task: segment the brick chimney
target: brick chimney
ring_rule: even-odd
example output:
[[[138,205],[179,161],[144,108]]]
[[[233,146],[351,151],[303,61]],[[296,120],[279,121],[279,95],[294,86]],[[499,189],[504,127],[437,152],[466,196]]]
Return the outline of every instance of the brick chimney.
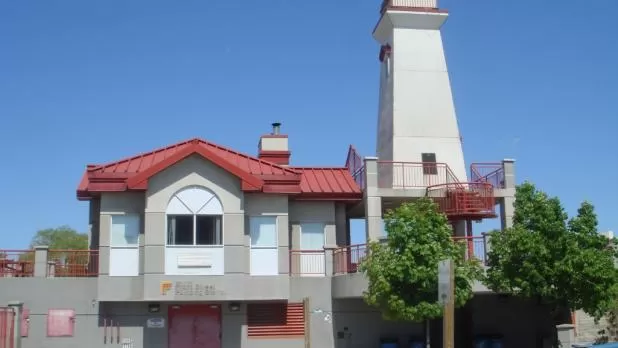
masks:
[[[260,141],[258,145],[258,158],[278,164],[283,165],[289,165],[289,161],[291,153],[288,148],[288,136],[280,133],[281,123],[272,123],[272,133],[260,136]]]

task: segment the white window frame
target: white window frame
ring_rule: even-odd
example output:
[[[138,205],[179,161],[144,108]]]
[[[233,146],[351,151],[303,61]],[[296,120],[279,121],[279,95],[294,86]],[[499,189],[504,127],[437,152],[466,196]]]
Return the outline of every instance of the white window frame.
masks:
[[[220,247],[224,245],[224,214],[219,215],[207,214],[166,214],[165,219],[165,230],[166,236],[165,240],[166,242],[165,246],[168,247]],[[193,244],[184,244],[186,245],[178,244],[169,244],[169,216],[193,216]],[[197,234],[197,216],[216,216],[220,217],[220,235],[221,244],[196,244]]]
[[[280,267],[279,264],[279,214],[257,214],[255,215],[249,215],[249,243],[249,262],[250,266],[249,271],[251,276],[275,276],[279,274]],[[253,246],[252,225],[253,227],[252,220],[256,218],[274,218],[274,229],[275,233],[274,244],[270,246]],[[254,250],[258,253],[266,252],[271,249],[275,256],[274,267],[269,269],[275,271],[271,272],[259,273],[261,272],[254,273]]]
[[[142,223],[141,214],[135,213],[128,213],[124,214],[110,214],[109,239],[109,243],[110,247],[115,248],[131,248],[138,247],[140,242],[141,235],[142,229]],[[138,225],[137,238],[135,244],[130,244],[116,245],[114,239],[113,227],[114,225],[114,217],[136,217]]]
[[[323,249],[326,244],[326,230],[327,224],[326,222],[312,221],[301,221],[298,223],[299,229],[299,250],[305,250],[312,251],[323,250]],[[310,224],[322,225],[323,244],[321,249],[304,249],[302,245],[302,237],[303,225],[307,225]]]
[[[279,222],[278,215],[272,214],[263,214],[261,215],[250,215],[249,218],[249,226],[250,248],[259,249],[261,249],[278,248],[279,242],[279,238],[278,234],[279,230]],[[252,241],[253,243],[252,234],[252,228],[251,230],[252,225],[251,220],[254,218],[274,218],[275,224],[275,240],[274,245],[270,246],[253,246]]]
[[[134,213],[128,213],[124,214],[110,214],[109,237],[109,268],[108,272],[110,277],[134,276],[138,276],[140,264],[139,251],[140,240],[143,229],[142,214]],[[119,245],[115,244],[113,229],[114,227],[114,218],[118,218],[120,217],[124,218],[131,217],[137,217],[137,238],[135,242],[136,243]],[[116,267],[120,264],[116,263],[120,262],[121,267]],[[133,262],[127,262],[131,260],[132,258]],[[116,259],[115,263],[112,259]]]
[[[225,221],[225,215],[223,205],[218,195],[213,191],[205,187],[198,185],[189,185],[177,191],[173,194],[168,202],[165,215],[165,247],[178,248],[200,248],[219,247],[223,247],[225,243],[225,235],[224,231]],[[212,199],[216,199],[221,207],[221,211],[220,214],[201,214],[190,211],[192,210],[186,205],[187,210],[192,212],[191,214],[186,214],[170,213],[168,212],[170,204],[174,198],[180,200],[179,196],[183,191],[196,188],[210,193],[213,197],[205,203],[202,208],[208,204]],[[193,216],[193,244],[181,245],[173,244],[169,244],[169,216]],[[197,238],[197,216],[220,216],[220,244],[196,244]]]

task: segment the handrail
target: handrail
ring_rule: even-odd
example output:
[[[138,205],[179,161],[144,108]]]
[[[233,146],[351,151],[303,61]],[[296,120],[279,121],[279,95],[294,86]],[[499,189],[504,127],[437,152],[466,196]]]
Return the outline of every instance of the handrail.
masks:
[[[465,219],[479,219],[496,216],[495,209],[495,199],[493,191],[493,185],[485,182],[465,182],[467,183],[447,184],[439,184],[428,186],[426,190],[426,195],[434,201],[439,206],[439,210],[446,215],[450,220]]]
[[[344,274],[357,273],[359,264],[368,252],[368,243],[362,243],[358,244],[337,247],[334,251],[334,274]],[[452,236],[451,239],[454,242],[466,242],[466,259],[474,258],[486,264],[487,234],[484,233],[479,236]]]
[[[402,181],[391,184],[397,187],[428,187],[426,180],[429,178],[433,181],[440,183],[445,183],[458,185],[460,181],[446,162],[413,162],[401,161],[377,160],[379,176],[380,176],[380,171],[384,169],[384,165],[389,170],[393,172],[391,176],[395,178],[394,181]],[[412,181],[411,185],[407,185],[409,180],[412,176]],[[423,170],[418,173],[417,170]],[[429,185],[433,184],[430,181]]]
[[[504,168],[502,163],[497,163],[472,163],[470,166],[471,181],[476,182],[484,182],[491,183],[494,188],[505,188],[504,177]],[[485,175],[481,169],[489,169],[488,173]]]

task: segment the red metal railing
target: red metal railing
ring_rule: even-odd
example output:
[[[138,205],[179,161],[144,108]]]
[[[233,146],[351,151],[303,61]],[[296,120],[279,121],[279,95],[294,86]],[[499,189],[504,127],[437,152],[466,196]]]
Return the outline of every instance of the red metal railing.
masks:
[[[34,274],[34,250],[0,250],[0,277],[32,277]]]
[[[0,307],[0,348],[14,348],[14,328],[15,314],[12,308],[8,307]]]
[[[291,250],[290,253],[289,271],[290,275],[303,276],[324,276],[326,272],[325,265],[325,250]]]
[[[504,168],[502,163],[473,163],[470,167],[470,176],[472,182],[483,182],[491,184],[495,188],[505,188],[505,181]]]
[[[486,249],[487,243],[485,234],[480,236],[460,237],[453,237],[453,240],[467,244],[466,245],[466,259],[475,258],[480,261],[484,264],[486,263]]]
[[[430,186],[444,184],[450,184],[457,185],[459,181],[447,164],[443,163],[400,162],[386,161],[378,161],[378,186],[381,188],[424,188]]]
[[[380,12],[383,13],[388,7],[403,8],[438,8],[438,0],[384,0],[382,3]]]
[[[451,219],[478,219],[492,217],[496,217],[495,206],[495,199],[492,185],[480,181],[475,183],[442,184],[431,186],[427,188],[427,196],[431,198],[438,204],[440,211],[444,213]]]
[[[345,246],[335,249],[333,253],[334,268],[333,272],[335,275],[340,274],[358,273],[358,266],[363,259],[367,254],[367,244],[358,244],[356,245]],[[484,263],[486,262],[486,247],[487,245],[485,233],[481,236],[463,237],[452,237],[455,242],[466,243],[466,259],[475,258]]]
[[[48,255],[48,261],[47,277],[94,277],[98,276],[99,254],[99,250],[49,250]]]
[[[338,274],[355,273],[358,271],[358,265],[366,255],[367,251],[367,247],[366,244],[359,244],[357,245],[352,245],[338,248],[333,251],[334,274]]]

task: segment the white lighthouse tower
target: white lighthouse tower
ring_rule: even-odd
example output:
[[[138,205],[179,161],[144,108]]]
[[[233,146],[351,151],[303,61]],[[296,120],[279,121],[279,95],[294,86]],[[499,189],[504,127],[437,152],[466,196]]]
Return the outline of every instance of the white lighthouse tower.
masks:
[[[381,44],[380,57],[381,65],[377,147],[377,156],[382,161],[423,163],[434,162],[446,164],[461,183],[467,181],[461,139],[456,116],[440,30],[447,18],[448,12],[438,9],[437,0],[384,0],[380,19],[373,33],[374,38]],[[432,181],[432,184],[444,183]],[[408,176],[414,174],[398,174]]]

